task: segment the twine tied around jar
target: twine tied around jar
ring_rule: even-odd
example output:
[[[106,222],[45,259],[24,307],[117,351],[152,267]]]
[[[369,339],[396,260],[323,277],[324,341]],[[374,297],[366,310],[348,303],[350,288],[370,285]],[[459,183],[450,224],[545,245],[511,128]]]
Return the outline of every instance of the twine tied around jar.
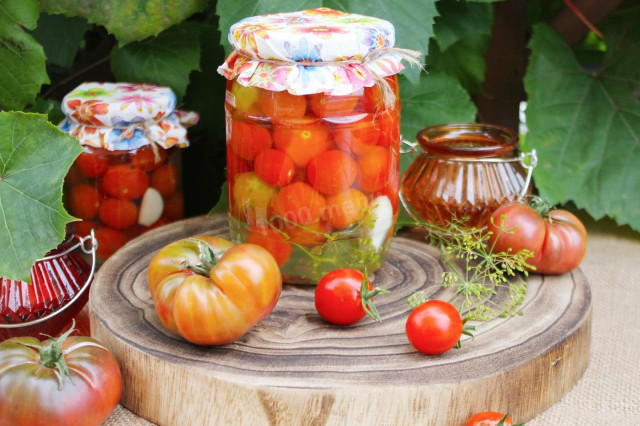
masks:
[[[384,47],[369,51],[367,54],[359,58],[355,58],[331,61],[301,61],[270,59],[265,59],[251,56],[237,50],[233,52],[238,56],[250,60],[254,60],[279,66],[290,66],[294,65],[308,67],[335,66],[339,66],[355,64],[364,66],[384,55],[391,53],[399,56],[408,62],[411,66],[416,65],[424,72],[424,66],[418,59],[422,54],[422,52],[410,49],[394,47]],[[373,70],[367,68],[377,87],[381,90],[383,103],[388,108],[392,108],[396,100],[396,96],[394,91],[384,77]]]
[[[155,161],[157,162],[161,160],[158,145],[164,149],[163,141],[156,137],[151,130],[151,126],[156,125],[158,122],[154,120],[148,120],[146,121],[138,122],[125,126],[97,126],[86,124],[78,123],[78,125],[73,132],[78,133],[86,128],[101,129],[112,129],[121,130],[120,134],[116,140],[116,142],[120,142],[124,139],[130,138],[137,129],[143,132],[145,136],[151,143],[149,144],[154,154]]]

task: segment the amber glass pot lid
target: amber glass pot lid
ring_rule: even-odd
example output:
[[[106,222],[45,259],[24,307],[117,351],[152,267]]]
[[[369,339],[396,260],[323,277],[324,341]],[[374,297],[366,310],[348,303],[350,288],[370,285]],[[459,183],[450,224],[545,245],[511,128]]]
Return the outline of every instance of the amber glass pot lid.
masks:
[[[518,143],[518,136],[510,130],[504,127],[479,123],[453,123],[424,128],[417,135],[418,151],[420,155],[435,156],[472,157],[478,158],[515,156]]]

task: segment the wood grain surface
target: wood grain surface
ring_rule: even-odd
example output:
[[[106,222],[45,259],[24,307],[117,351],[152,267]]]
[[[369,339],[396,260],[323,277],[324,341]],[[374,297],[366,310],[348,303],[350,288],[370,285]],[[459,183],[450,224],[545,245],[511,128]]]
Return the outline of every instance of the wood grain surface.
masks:
[[[588,365],[591,328],[591,292],[580,269],[562,276],[529,276],[529,291],[523,306],[524,315],[480,323],[474,340],[465,337],[462,349],[431,357],[413,350],[403,330],[410,309],[405,299],[417,290],[439,283],[443,267],[436,252],[419,238],[395,237],[388,260],[374,276],[373,284],[392,290],[391,294],[380,296],[375,300],[384,322],[378,324],[366,318],[352,326],[340,327],[326,324],[315,312],[312,286],[286,285],[274,311],[241,339],[224,346],[201,347],[189,343],[165,330],[156,317],[146,282],[146,267],[156,251],[169,242],[193,235],[216,235],[228,238],[226,215],[189,219],[154,230],[133,241],[102,265],[90,292],[91,334],[111,349],[121,365],[124,382],[123,405],[144,418],[161,425],[279,424],[284,425],[364,424],[377,425],[461,425],[474,412],[489,410],[508,412],[520,422],[527,421],[556,402],[579,380]],[[448,299],[451,295],[440,289],[430,297]]]

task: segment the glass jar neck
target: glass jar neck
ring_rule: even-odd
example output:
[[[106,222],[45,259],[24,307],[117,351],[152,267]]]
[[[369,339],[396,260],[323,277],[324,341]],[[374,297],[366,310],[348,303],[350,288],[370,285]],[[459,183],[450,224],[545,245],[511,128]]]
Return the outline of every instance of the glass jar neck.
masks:
[[[417,141],[421,149],[420,154],[425,156],[446,157],[491,158],[515,157],[517,153],[518,137],[511,130],[499,126],[479,123],[454,123],[429,127],[420,131],[417,136]]]

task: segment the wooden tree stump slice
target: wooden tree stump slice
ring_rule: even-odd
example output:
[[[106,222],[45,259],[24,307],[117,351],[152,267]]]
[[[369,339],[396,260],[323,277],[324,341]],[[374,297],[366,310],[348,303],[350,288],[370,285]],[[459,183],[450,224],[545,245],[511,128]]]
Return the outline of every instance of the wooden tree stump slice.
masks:
[[[528,296],[523,304],[523,315],[480,323],[474,340],[464,338],[462,349],[431,357],[413,350],[405,335],[405,323],[410,310],[405,299],[416,291],[439,282],[443,269],[438,253],[418,238],[396,237],[385,265],[375,275],[373,284],[392,290],[391,294],[378,296],[375,301],[384,322],[377,324],[367,318],[349,327],[333,326],[323,321],[315,311],[313,299],[314,286],[286,285],[274,311],[245,336],[230,345],[201,347],[187,342],[165,330],[157,318],[145,280],[148,262],[161,247],[180,238],[198,235],[215,235],[228,238],[226,215],[190,219],[154,230],[128,244],[102,266],[93,284],[89,300],[92,335],[106,345],[118,359],[125,380],[122,404],[142,417],[162,425],[210,425],[239,424],[256,425],[393,424],[460,425],[475,412],[490,410],[508,412],[517,422],[527,421],[559,400],[579,380],[588,365],[591,333],[591,292],[581,270],[560,276],[529,276]],[[446,292],[438,289],[430,298],[450,298]]]

